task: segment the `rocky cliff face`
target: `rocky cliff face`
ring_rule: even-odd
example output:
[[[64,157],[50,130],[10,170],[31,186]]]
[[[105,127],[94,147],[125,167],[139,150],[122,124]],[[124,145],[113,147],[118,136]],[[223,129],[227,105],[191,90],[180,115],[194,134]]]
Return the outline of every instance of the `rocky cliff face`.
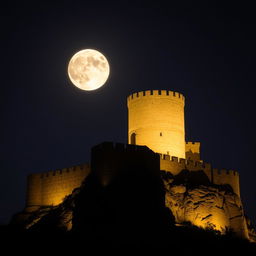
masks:
[[[211,229],[216,230],[223,234],[229,231],[233,232],[238,236],[245,238],[249,238],[248,231],[241,201],[239,197],[233,192],[231,187],[227,186],[221,186],[210,184],[203,172],[190,172],[185,170],[176,176],[172,176],[170,173],[162,172],[162,175],[166,191],[165,201],[166,205],[172,212],[175,217],[175,223],[182,224],[190,223],[193,225],[207,229]]]

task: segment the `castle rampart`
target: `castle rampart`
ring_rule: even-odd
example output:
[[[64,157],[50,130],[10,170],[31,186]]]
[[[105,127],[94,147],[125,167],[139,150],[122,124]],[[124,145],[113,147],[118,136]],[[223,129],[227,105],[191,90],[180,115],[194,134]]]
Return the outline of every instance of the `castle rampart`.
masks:
[[[190,159],[196,161],[200,161],[200,142],[186,142],[185,146],[186,158],[186,159]]]
[[[174,175],[175,175],[179,174],[182,170],[186,169],[190,171],[198,171],[202,170],[207,176],[210,182],[217,185],[230,185],[235,193],[239,196],[240,196],[239,176],[238,172],[233,170],[217,169],[211,167],[211,164],[202,162],[203,161],[196,161],[185,159],[179,159],[176,157],[172,157],[168,155],[159,154],[160,156],[160,169],[166,171],[170,172]]]
[[[82,165],[61,169],[54,171],[49,171],[44,173],[38,174],[32,174],[28,176],[27,184],[27,188],[26,211],[32,211],[36,209],[41,206],[46,206],[57,205],[62,202],[65,197],[66,196],[72,193],[73,189],[79,187],[84,179],[90,172],[90,166],[87,164],[82,164]]]
[[[178,175],[182,170],[197,171],[204,171],[211,183],[218,185],[230,185],[235,193],[240,197],[239,176],[238,172],[231,170],[220,170],[212,168],[211,164],[200,161],[194,161],[189,159],[185,159],[163,154],[156,154],[145,146],[141,146],[119,143],[105,142],[92,148],[92,167],[86,164],[38,174],[32,174],[28,176],[27,185],[26,211],[33,211],[41,206],[53,206],[61,203],[66,196],[72,193],[73,189],[79,187],[88,174],[92,171],[99,177],[100,181],[103,185],[107,185],[115,175],[118,170],[126,168],[129,171],[133,171],[141,168],[152,169],[153,165],[160,170],[168,171],[174,175]],[[156,160],[156,156],[160,155]]]
[[[239,196],[240,196],[240,189],[239,174],[238,172],[233,170],[219,169],[212,169],[212,183],[219,185],[229,184],[232,188],[235,193]]]
[[[143,91],[131,94],[127,99],[128,113],[128,144],[145,145],[155,152],[165,154],[173,155],[181,158],[185,158],[185,140],[184,117],[184,111],[185,99],[183,95],[177,92],[165,90],[150,90],[146,91]]]
[[[160,97],[162,96],[175,97],[176,100],[179,99],[183,102],[185,101],[185,98],[181,93],[173,91],[167,90],[148,90],[146,91],[142,91],[134,93],[128,96],[127,99],[128,102],[132,100],[137,100],[135,99],[141,98],[145,96],[154,96]]]

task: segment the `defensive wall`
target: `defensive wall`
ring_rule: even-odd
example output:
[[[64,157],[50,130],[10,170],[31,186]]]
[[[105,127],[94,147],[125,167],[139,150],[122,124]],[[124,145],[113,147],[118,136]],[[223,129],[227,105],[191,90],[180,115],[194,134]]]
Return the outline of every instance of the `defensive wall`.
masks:
[[[200,161],[200,142],[186,142],[185,145],[185,151],[186,159],[190,160],[199,161]]]
[[[174,157],[169,155],[162,154],[158,154],[160,155],[160,170],[164,170],[165,171],[170,172],[174,175],[175,175],[179,174],[182,170],[186,169],[190,171],[197,171],[202,170],[208,177],[210,182],[217,185],[223,185],[227,184],[231,186],[234,192],[235,193],[239,196],[240,196],[240,192],[239,173],[236,171],[232,170],[220,169],[212,168],[210,163],[205,163],[202,161],[196,161]]]
[[[190,171],[196,171],[203,170],[208,177],[210,182],[217,185],[222,185],[229,184],[237,195],[240,196],[239,177],[238,172],[232,170],[216,169],[212,168],[211,164],[200,161],[196,161],[175,157],[168,155],[155,153],[146,146],[142,146],[118,143],[104,142],[92,148],[91,161],[91,166],[86,164],[43,173],[29,175],[27,181],[26,211],[33,211],[37,209],[41,206],[53,206],[61,203],[66,196],[72,193],[73,189],[80,187],[81,183],[87,176],[91,172],[95,173],[98,177],[102,185],[106,186],[115,176],[118,171],[124,170],[137,172],[141,170],[147,170],[155,172],[155,170],[163,170],[171,173],[175,175],[179,174],[182,170],[186,169]]]
[[[65,168],[53,171],[43,172],[45,173],[33,174],[29,175],[27,179],[26,211],[31,211],[35,210],[41,206],[52,206],[57,205],[62,202],[64,198],[68,195],[72,193],[73,189],[80,187],[82,182],[89,173],[90,172],[90,168],[89,164],[82,164],[82,165]]]
[[[131,94],[127,99],[128,115],[128,144],[145,145],[155,152],[166,154],[174,155],[181,158],[185,158],[185,133],[184,114],[185,98],[181,93],[165,90],[148,90]]]
[[[230,185],[235,193],[240,197],[239,172],[232,170],[220,169],[212,168],[211,164],[200,161],[195,161],[188,159],[184,159],[164,154],[159,154],[151,151],[148,147],[128,144],[108,142],[104,142],[92,148],[91,170],[96,173],[100,173],[101,180],[103,185],[108,184],[115,175],[115,172],[125,168],[129,171],[138,171],[144,167],[148,170],[155,169],[164,170],[170,172],[174,175],[179,174],[182,170],[197,171],[202,170],[207,176],[210,182],[217,185]],[[188,143],[194,145],[196,144],[198,149],[198,143],[192,143]],[[156,160],[156,155],[160,156]]]

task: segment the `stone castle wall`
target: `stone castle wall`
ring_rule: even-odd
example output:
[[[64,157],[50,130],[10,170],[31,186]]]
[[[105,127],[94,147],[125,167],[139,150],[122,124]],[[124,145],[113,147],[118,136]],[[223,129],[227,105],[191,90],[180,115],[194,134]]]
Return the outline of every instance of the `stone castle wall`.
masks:
[[[186,160],[187,159],[189,160],[200,161],[200,142],[186,142],[185,147]]]
[[[240,196],[240,192],[239,173],[236,171],[232,170],[220,169],[216,169],[211,167],[211,164],[202,162],[203,161],[196,161],[184,159],[180,159],[176,157],[172,157],[168,155],[164,155],[160,154],[160,169],[163,170],[170,172],[174,175],[175,175],[179,174],[182,170],[186,169],[190,171],[197,171],[202,170],[207,176],[210,182],[217,185],[230,185],[235,193],[239,196]]]
[[[127,98],[128,114],[128,144],[145,145],[155,152],[165,154],[173,155],[181,158],[185,158],[185,138],[184,111],[185,99],[183,95],[177,92],[165,90],[150,90],[146,91],[143,91],[132,94]]]
[[[32,211],[36,209],[41,206],[51,206],[57,205],[62,202],[64,198],[68,195],[72,193],[73,189],[80,187],[81,183],[90,172],[90,166],[87,164],[82,164],[84,165],[75,166],[54,171],[44,172],[46,173],[33,174],[29,175],[27,179],[27,186],[26,209],[28,211]]]
[[[88,164],[76,166],[70,168],[66,168],[59,170],[36,174],[28,175],[27,186],[26,211],[32,211],[41,206],[45,206],[56,205],[62,202],[65,197],[70,194],[75,188],[79,187],[86,176],[90,173],[91,169]],[[149,152],[152,152],[152,159],[155,154],[146,147],[126,144],[107,142],[109,143],[102,144],[92,149],[92,166],[100,172],[100,178],[103,185],[108,184],[115,174],[113,170],[117,170],[122,166],[127,165],[127,169],[130,163],[135,163],[139,166],[140,162],[148,163],[149,167],[152,164],[149,156]],[[202,170],[207,176],[210,182],[217,185],[230,185],[235,193],[240,196],[239,176],[238,172],[232,170],[216,169],[212,168],[211,164],[200,161],[196,161],[172,157],[169,155],[159,154],[160,158],[159,169],[167,171],[177,176],[182,170],[197,171]],[[118,158],[118,151],[120,155]]]
[[[212,183],[215,184],[221,185],[228,184],[232,187],[234,192],[240,197],[240,187],[239,174],[237,171],[231,170],[221,169],[217,169],[213,168],[212,171]]]

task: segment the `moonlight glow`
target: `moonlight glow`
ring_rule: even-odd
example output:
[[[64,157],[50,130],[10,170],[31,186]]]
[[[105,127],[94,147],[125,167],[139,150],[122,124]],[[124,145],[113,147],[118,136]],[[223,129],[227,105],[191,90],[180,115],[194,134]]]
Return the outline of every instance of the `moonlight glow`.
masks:
[[[97,89],[103,85],[104,85],[109,75],[110,70],[108,61],[105,56],[101,53],[95,50],[91,49],[86,49],[78,52],[72,57],[69,63],[68,68],[68,74],[71,81],[75,86],[83,90],[91,91]]]

